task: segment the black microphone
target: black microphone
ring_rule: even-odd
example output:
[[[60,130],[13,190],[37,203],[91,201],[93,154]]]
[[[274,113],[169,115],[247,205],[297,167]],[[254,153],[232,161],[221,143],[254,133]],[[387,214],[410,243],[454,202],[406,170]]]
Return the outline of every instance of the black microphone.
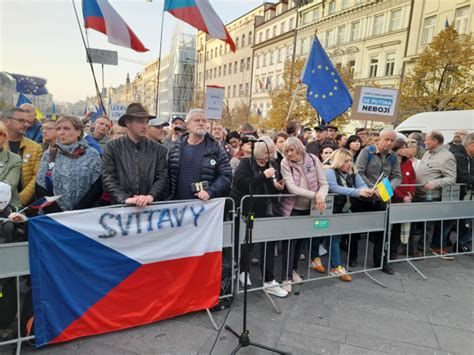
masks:
[[[241,140],[242,144],[250,143],[263,142],[265,142],[264,141],[257,138],[253,136],[249,135],[245,135],[241,137]]]

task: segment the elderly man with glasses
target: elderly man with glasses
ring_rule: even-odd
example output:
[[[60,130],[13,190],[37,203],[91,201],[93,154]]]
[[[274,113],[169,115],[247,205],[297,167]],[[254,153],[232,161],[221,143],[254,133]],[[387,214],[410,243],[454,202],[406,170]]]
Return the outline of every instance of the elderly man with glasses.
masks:
[[[19,108],[14,108],[5,111],[2,116],[3,121],[7,135],[8,141],[3,147],[20,156],[22,164],[21,172],[22,170],[21,179],[18,188],[21,203],[24,207],[32,201],[35,189],[36,175],[39,168],[42,154],[42,149],[40,145],[24,136],[29,124],[27,112],[23,109]]]
[[[20,108],[26,112],[27,116],[26,118],[28,122],[27,130],[26,131],[25,136],[39,144],[43,143],[42,129],[42,125],[40,121],[36,117],[36,108],[34,105],[27,103],[20,105]]]

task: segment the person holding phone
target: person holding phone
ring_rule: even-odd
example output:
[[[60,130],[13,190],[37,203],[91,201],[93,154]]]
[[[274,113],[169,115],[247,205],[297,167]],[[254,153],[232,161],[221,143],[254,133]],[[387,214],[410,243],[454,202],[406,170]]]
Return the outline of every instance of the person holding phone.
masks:
[[[292,197],[283,197],[281,200],[281,207],[283,215],[288,216],[296,216],[309,215],[312,200],[316,209],[321,212],[325,210],[326,206],[325,199],[328,192],[328,185],[322,165],[319,159],[314,155],[306,152],[304,146],[298,138],[290,137],[285,143],[283,148],[284,158],[281,164],[281,170],[288,192],[297,195]],[[300,283],[302,280],[298,270],[298,262],[303,248],[307,242],[307,239],[300,239],[291,242],[290,251],[290,268],[288,265],[288,253],[283,253],[283,287],[289,292],[291,292],[291,283]],[[288,241],[283,241],[283,249],[285,249],[285,243],[288,244]]]

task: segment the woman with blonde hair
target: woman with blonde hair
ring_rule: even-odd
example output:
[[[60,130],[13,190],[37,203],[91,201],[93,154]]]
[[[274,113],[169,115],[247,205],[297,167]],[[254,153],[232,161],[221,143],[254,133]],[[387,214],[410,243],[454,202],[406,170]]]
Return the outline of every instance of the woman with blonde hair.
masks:
[[[282,174],[285,180],[286,187],[289,193],[297,195],[293,197],[283,197],[281,200],[281,209],[284,216],[295,216],[310,215],[311,201],[313,201],[317,210],[324,211],[326,207],[325,201],[328,191],[328,186],[323,168],[319,159],[312,154],[306,153],[305,148],[299,139],[295,137],[289,137],[285,142],[283,148],[284,158],[281,164]],[[308,239],[299,239],[291,243],[290,252],[290,258],[291,265],[288,267],[288,253],[283,251],[283,287],[289,292],[291,292],[291,286],[290,277],[293,283],[298,283],[302,281],[300,274],[298,272],[298,262],[303,248]],[[283,241],[283,248],[285,251],[288,241]]]
[[[57,121],[56,126],[58,139],[55,147],[50,147],[43,155],[37,176],[36,185],[36,199],[46,196],[57,196],[61,194],[61,198],[52,205],[44,208],[43,213],[50,213],[83,209],[93,207],[102,193],[101,174],[101,160],[99,154],[95,149],[91,149],[88,143],[84,138],[83,123],[75,116],[63,115]]]
[[[366,198],[370,198],[374,194],[373,190],[368,188],[366,184],[360,176],[354,170],[353,159],[353,155],[348,149],[338,149],[333,153],[330,166],[326,171],[326,175],[329,186],[329,192],[337,194],[334,198],[333,214],[346,213],[350,213],[355,199]],[[330,274],[338,277],[343,281],[351,281],[352,278],[347,273],[341,262],[339,243],[340,236],[332,236],[330,255],[330,265],[331,269]],[[357,254],[357,246],[358,238],[352,235],[351,242],[351,255],[353,251],[353,248]]]

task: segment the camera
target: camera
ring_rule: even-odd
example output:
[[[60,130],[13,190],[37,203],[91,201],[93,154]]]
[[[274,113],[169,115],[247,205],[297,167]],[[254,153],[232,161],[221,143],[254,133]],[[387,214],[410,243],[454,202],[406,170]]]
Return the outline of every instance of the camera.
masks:
[[[197,193],[201,191],[208,191],[209,189],[209,182],[207,181],[203,181],[199,182],[191,183],[191,190],[193,193]]]

